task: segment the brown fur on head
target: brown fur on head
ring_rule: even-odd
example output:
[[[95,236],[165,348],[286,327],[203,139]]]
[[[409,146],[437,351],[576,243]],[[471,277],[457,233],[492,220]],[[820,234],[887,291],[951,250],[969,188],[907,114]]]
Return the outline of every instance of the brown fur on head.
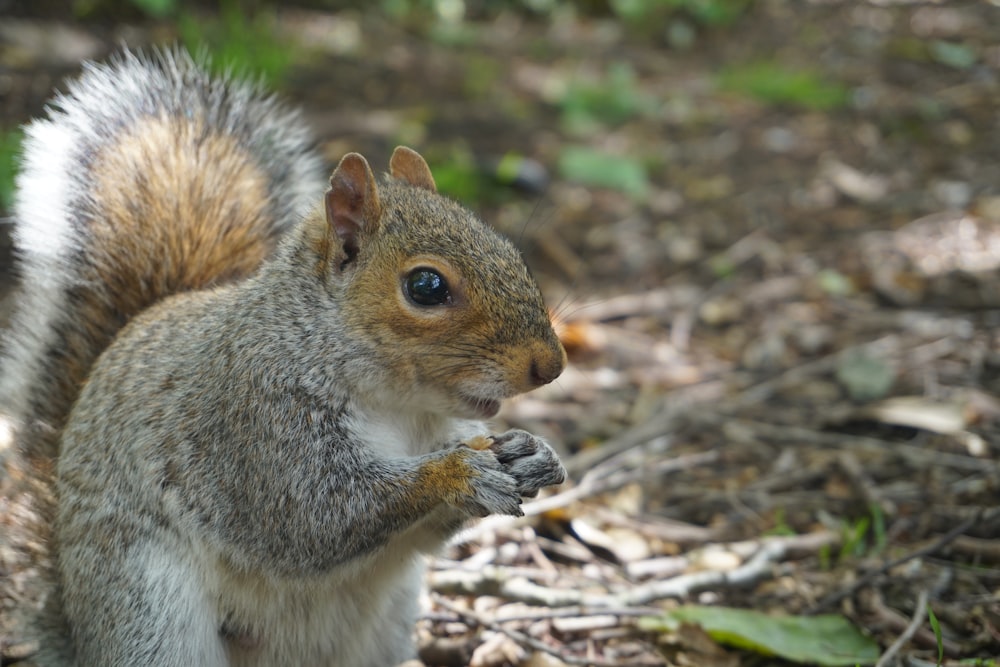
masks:
[[[565,354],[553,331],[540,292],[515,246],[452,200],[438,195],[428,165],[416,152],[400,146],[390,162],[392,176],[376,184],[365,159],[355,153],[345,157],[331,178],[331,189],[326,196],[327,238],[341,249],[327,271],[346,273],[347,329],[373,337],[383,364],[391,368],[396,390],[419,404],[448,404],[456,417],[493,417],[501,399],[530,390],[554,380],[565,366]],[[431,283],[436,292],[416,298],[412,290],[424,288]]]

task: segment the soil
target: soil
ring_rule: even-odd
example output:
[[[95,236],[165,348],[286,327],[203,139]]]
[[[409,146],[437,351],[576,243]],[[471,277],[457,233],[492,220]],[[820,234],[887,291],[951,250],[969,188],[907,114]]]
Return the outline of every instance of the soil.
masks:
[[[429,610],[419,629],[425,664],[647,664],[754,665],[787,664],[693,630],[643,630],[635,619],[685,602],[793,614],[840,613],[877,642],[884,664],[933,665],[1000,658],[1000,120],[1000,9],[987,2],[804,2],[756,1],[731,24],[707,24],[680,12],[661,25],[629,26],[607,17],[555,12],[543,19],[509,11],[467,21],[461,31],[404,26],[370,14],[282,11],[276,25],[307,47],[282,84],[282,94],[303,108],[331,162],[353,149],[381,165],[398,142],[418,146],[437,170],[461,166],[478,181],[469,204],[519,243],[551,304],[572,364],[556,383],[507,405],[498,425],[523,427],[548,437],[563,453],[574,481],[524,522],[488,522],[435,566]],[[162,37],[160,27],[62,28],[65,52],[33,48],[12,34],[53,29],[50,23],[26,19],[0,33],[0,126],[11,127],[35,114],[64,75],[77,70],[78,55],[100,58],[124,39],[133,46]],[[806,84],[776,99],[725,81],[748,78],[755,62],[777,74],[806,70],[843,91],[841,99],[824,107]],[[646,181],[640,195],[571,179],[567,147],[584,147],[625,162],[599,171],[605,180],[638,166]],[[582,105],[589,118],[573,120],[567,90],[606,90],[623,87]],[[516,187],[495,175],[504,155],[522,159]],[[475,571],[471,588],[455,587],[456,573]],[[929,605],[941,627],[939,641],[924,610]],[[632,73],[616,85],[609,74],[616,66]],[[628,102],[624,112],[602,110],[610,101]],[[678,588],[664,593],[652,584],[672,581]]]

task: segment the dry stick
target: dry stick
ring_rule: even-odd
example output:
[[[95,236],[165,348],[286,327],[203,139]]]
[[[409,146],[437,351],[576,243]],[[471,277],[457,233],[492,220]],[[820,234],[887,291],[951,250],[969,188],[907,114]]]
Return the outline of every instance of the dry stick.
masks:
[[[953,554],[957,553],[975,559],[979,559],[991,562],[1000,562],[1000,541],[988,539],[976,538],[965,536],[961,536],[955,539],[951,547]]]
[[[719,459],[719,451],[710,451],[666,459],[649,466],[620,471],[602,478],[586,477],[576,486],[549,497],[528,502],[521,505],[524,516],[533,516],[565,507],[579,500],[619,488],[653,474],[662,474],[673,471],[687,469],[713,462]],[[514,524],[519,518],[506,516],[493,516],[482,520],[477,524],[457,535],[451,542],[459,544],[474,541],[486,533]]]
[[[873,616],[873,621],[867,625],[873,627],[880,627],[889,632],[904,632],[910,622],[910,618],[905,617],[897,610],[886,605],[880,592],[874,588],[868,588],[859,595],[859,609],[864,614]],[[912,646],[924,648],[935,648],[939,645],[937,638],[931,629],[921,625],[910,641]],[[965,651],[961,644],[946,637],[942,637],[940,642],[946,656],[951,657],[961,656]],[[935,597],[936,585],[927,589],[929,598]]]
[[[894,333],[872,341],[838,350],[818,359],[794,366],[774,377],[747,388],[736,398],[723,404],[720,409],[745,406],[764,402],[782,387],[794,382],[801,382],[807,378],[834,370],[838,365],[845,354],[863,352],[880,356],[890,353],[895,347],[901,347],[900,337]],[[916,356],[923,361],[929,361],[946,355],[954,351],[955,343],[951,337],[944,337],[912,348],[908,351],[911,356]]]
[[[463,620],[466,624],[479,626],[504,635],[521,645],[529,649],[546,653],[554,656],[566,664],[597,667],[620,667],[620,663],[570,655],[556,647],[550,645],[523,632],[505,627],[500,623],[486,618],[480,614],[460,607],[441,596],[435,596],[435,603],[453,613]],[[663,662],[634,662],[630,663],[638,667],[647,666],[660,666]]]
[[[863,437],[845,434],[821,432],[802,427],[770,423],[732,417],[720,414],[695,413],[691,416],[704,423],[717,423],[723,421],[736,424],[759,436],[780,440],[802,441],[811,444],[832,447],[853,447],[861,450],[884,455],[888,453],[898,455],[914,464],[923,465],[945,466],[960,470],[975,472],[993,472],[1000,471],[1000,464],[995,461],[925,449],[915,446],[868,437]]]
[[[656,600],[671,597],[685,597],[694,592],[709,587],[741,587],[757,581],[769,573],[773,564],[783,558],[790,550],[815,550],[836,544],[841,538],[834,532],[823,532],[798,536],[765,538],[751,558],[742,565],[730,571],[706,571],[677,576],[667,580],[655,581],[633,587],[621,593],[595,597],[586,601],[593,605],[617,605],[629,607],[643,605]]]
[[[450,595],[489,595],[527,604],[549,607],[579,607],[609,614],[615,609],[639,607],[660,599],[671,597],[685,597],[693,592],[709,587],[717,588],[743,586],[756,581],[768,575],[774,563],[783,559],[790,553],[812,553],[840,542],[840,534],[830,531],[792,536],[778,536],[726,545],[728,550],[742,557],[749,556],[743,565],[728,571],[711,570],[694,572],[630,587],[618,593],[590,593],[574,588],[554,588],[536,584],[521,573],[520,569],[500,566],[488,566],[476,571],[459,569],[435,570],[428,575],[429,588],[436,593]]]
[[[581,475],[613,457],[646,444],[672,432],[680,421],[698,405],[711,402],[716,403],[722,400],[726,389],[722,381],[708,381],[671,392],[666,398],[662,411],[623,430],[597,447],[584,450],[563,460],[571,476]]]
[[[662,413],[629,428],[606,441],[598,447],[584,450],[568,458],[564,462],[571,476],[580,474],[591,469],[606,460],[631,449],[645,444],[668,433],[673,429],[682,411],[676,408],[666,410]]]
[[[833,352],[821,358],[794,366],[776,376],[753,385],[742,391],[738,397],[731,401],[732,405],[725,405],[720,407],[741,407],[766,401],[771,396],[782,387],[794,382],[800,382],[808,378],[828,372],[834,369],[845,354],[857,351],[863,351],[876,354],[883,354],[899,343],[899,336],[892,334],[873,341]]]
[[[671,307],[690,309],[696,307],[698,302],[704,299],[706,290],[689,287],[688,282],[683,282],[682,278],[690,273],[690,267],[666,279],[668,283],[679,283],[637,293],[621,294],[601,301],[584,303],[572,313],[565,316],[564,321],[571,322],[584,319],[591,321],[601,321],[645,315],[665,315]],[[762,234],[758,230],[754,230],[738,239],[725,250],[703,258],[698,264],[710,265],[712,261],[721,258],[728,259],[731,264],[738,266],[755,256],[753,241]]]
[[[893,660],[896,655],[914,636],[922,625],[927,612],[926,611],[928,600],[928,591],[924,589],[919,592],[914,613],[910,622],[904,631],[883,654],[876,663],[874,667],[886,667]]]
[[[913,559],[931,555],[946,546],[982,518],[984,512],[980,509],[931,544],[913,551],[905,555],[884,564],[878,568],[867,573],[858,579],[849,586],[828,596],[805,612],[808,614],[816,614],[831,607],[873,581],[877,577],[894,568]]]
[[[535,621],[551,619],[599,616],[612,616],[620,618],[631,617],[657,616],[663,613],[662,609],[655,607],[603,607],[593,608],[585,606],[573,606],[556,609],[546,608],[533,608],[529,610],[520,610],[517,614],[505,615],[499,615],[494,619],[498,622],[525,621]]]
[[[684,306],[696,299],[699,290],[678,286],[660,288],[639,293],[618,295],[602,300],[580,304],[570,313],[565,314],[561,319],[569,323],[583,320],[590,321],[606,321],[623,318],[653,314],[663,316],[671,307]]]
[[[430,572],[428,576],[428,584],[431,590],[437,593],[449,595],[470,595],[477,596],[488,595],[532,605],[550,607],[565,607],[585,604],[583,593],[579,590],[547,587],[535,583],[524,577],[513,575],[504,568],[497,566],[491,566],[478,572],[462,570],[446,570]]]
[[[853,453],[848,450],[838,452],[837,462],[857,491],[869,507],[876,506],[886,515],[895,514],[896,509],[894,503],[884,497],[870,476]]]

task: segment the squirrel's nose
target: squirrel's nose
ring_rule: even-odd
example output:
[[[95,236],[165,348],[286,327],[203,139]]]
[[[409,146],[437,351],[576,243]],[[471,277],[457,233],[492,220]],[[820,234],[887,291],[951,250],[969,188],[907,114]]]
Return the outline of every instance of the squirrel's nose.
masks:
[[[544,353],[535,354],[532,358],[529,373],[530,382],[536,388],[552,382],[562,373],[566,364],[566,355],[561,345],[557,345],[557,350],[546,349]]]

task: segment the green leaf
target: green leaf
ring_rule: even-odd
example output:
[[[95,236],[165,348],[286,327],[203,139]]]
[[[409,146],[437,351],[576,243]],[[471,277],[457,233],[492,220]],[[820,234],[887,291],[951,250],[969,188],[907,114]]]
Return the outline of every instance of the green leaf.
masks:
[[[884,361],[857,350],[853,350],[846,353],[840,357],[836,370],[836,379],[845,388],[852,399],[858,401],[867,401],[879,399],[887,395],[895,380],[895,373],[890,365]]]
[[[929,621],[934,633],[938,649],[938,656],[937,665],[941,665],[943,658],[943,645],[942,634],[940,624],[929,603],[927,605],[927,610]]]
[[[582,135],[590,134],[593,129],[604,124],[617,125],[656,109],[656,103],[643,92],[636,79],[633,68],[629,63],[619,61],[610,64],[605,75],[598,81],[572,81],[559,102],[563,112],[562,125],[571,133]]]
[[[837,297],[849,296],[853,293],[854,287],[850,278],[833,269],[823,269],[817,275],[817,280],[820,287],[823,291],[832,296]]]
[[[132,0],[132,3],[146,14],[154,18],[164,18],[174,13],[178,7],[178,0]]]
[[[13,205],[15,186],[15,177],[23,135],[19,129],[5,131],[0,129],[0,214],[11,209]]]
[[[880,553],[884,551],[887,545],[887,540],[885,522],[885,518],[881,508],[877,503],[871,503],[870,508],[872,519],[872,526],[874,542],[873,553]]]
[[[637,159],[607,154],[585,147],[565,147],[559,157],[559,171],[564,178],[588,185],[611,188],[625,192],[638,199],[643,198],[647,193],[649,185],[645,168]]]
[[[845,523],[843,531],[843,542],[839,556],[839,560],[843,561],[850,557],[855,556],[859,557],[864,555],[866,547],[866,543],[865,538],[870,527],[870,519],[867,517],[861,517],[853,524]]]
[[[247,10],[235,0],[221,0],[218,16],[211,17],[188,13],[182,13],[178,20],[178,30],[183,44],[194,55],[211,55],[210,65],[215,71],[232,73],[241,78],[257,79],[272,88],[278,85],[294,60],[298,51],[293,44],[274,30],[273,23],[274,10],[267,8],[256,11]]]
[[[939,40],[935,40],[929,44],[929,51],[932,58],[939,63],[957,69],[967,69],[973,66],[978,60],[978,55],[973,49],[966,45]]]
[[[683,606],[667,612],[661,617],[647,617],[640,619],[640,628],[655,631],[672,631],[681,623],[692,623],[700,626],[708,635],[721,644],[751,651],[766,656],[776,656],[793,662],[830,667],[850,667],[873,663],[879,658],[879,646],[873,639],[864,635],[841,615],[800,616],[774,616],[752,610],[694,606]]]
[[[477,202],[481,197],[482,183],[474,165],[467,162],[456,162],[452,163],[436,164],[433,170],[435,181],[438,191],[457,200],[465,202]]]
[[[831,110],[845,106],[849,99],[849,92],[841,83],[825,80],[818,74],[807,69],[787,68],[776,63],[765,61],[729,67],[720,74],[718,83],[721,88],[749,96],[768,104],[792,106],[818,110]]]

